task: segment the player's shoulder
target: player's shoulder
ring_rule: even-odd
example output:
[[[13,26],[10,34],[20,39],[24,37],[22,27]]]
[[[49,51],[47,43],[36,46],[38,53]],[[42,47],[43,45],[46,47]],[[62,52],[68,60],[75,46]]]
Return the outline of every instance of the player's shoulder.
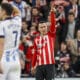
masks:
[[[1,22],[0,20],[0,25],[5,25],[6,21],[2,20]]]
[[[0,21],[0,25],[2,22],[3,21]]]
[[[9,21],[8,20],[2,20],[2,21],[0,21],[0,30],[2,28],[2,29],[7,29],[8,26],[7,26],[9,24]],[[6,27],[5,27],[6,26]]]
[[[9,24],[9,20],[2,20],[0,25],[6,26],[5,25]]]
[[[20,23],[21,21],[21,16],[17,15],[19,16],[14,16],[12,20],[16,23]]]

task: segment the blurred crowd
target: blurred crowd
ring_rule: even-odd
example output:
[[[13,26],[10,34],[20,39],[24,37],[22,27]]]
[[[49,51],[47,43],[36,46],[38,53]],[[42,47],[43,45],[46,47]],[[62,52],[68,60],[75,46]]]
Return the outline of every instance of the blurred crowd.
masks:
[[[18,7],[21,12],[22,21],[22,25],[21,36],[19,49],[20,51],[20,60],[22,68],[22,76],[34,76],[32,75],[31,74],[31,63],[34,50],[32,49],[33,45],[34,38],[39,35],[37,28],[39,21],[43,20],[46,21],[48,26],[50,25],[50,18],[49,13],[51,8],[53,8],[55,9],[56,21],[56,34],[55,51],[55,58],[56,62],[55,67],[55,77],[80,77],[80,0],[3,0],[3,2],[8,2],[17,7]]]

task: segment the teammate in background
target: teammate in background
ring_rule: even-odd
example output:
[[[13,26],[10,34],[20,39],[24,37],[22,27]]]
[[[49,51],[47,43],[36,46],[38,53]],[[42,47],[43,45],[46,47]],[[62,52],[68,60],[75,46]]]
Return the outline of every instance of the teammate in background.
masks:
[[[54,10],[52,9],[50,14],[51,22],[51,26],[48,28],[47,24],[44,22],[39,22],[38,31],[39,29],[40,34],[41,35],[37,37],[34,41],[34,52],[32,62],[32,70],[31,68],[32,73],[34,73],[35,67],[37,64],[36,72],[35,77],[36,75],[36,80],[45,80],[43,79],[48,80],[52,80],[53,76],[54,66],[55,62],[54,57],[54,51],[55,37],[56,30],[55,25],[55,19]]]
[[[18,49],[19,42],[20,38],[21,28],[21,21],[20,14],[19,10],[15,7],[14,7],[8,3],[2,3],[1,6],[0,13],[0,17],[2,20],[0,23],[0,80],[20,80],[20,74],[21,70],[19,58]],[[14,17],[12,17],[12,14],[14,14]]]

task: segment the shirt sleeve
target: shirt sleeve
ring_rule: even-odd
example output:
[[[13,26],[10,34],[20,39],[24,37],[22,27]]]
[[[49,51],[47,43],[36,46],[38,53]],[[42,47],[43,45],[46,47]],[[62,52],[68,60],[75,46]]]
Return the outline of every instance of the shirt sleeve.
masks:
[[[4,28],[2,24],[0,22],[0,38],[5,36],[4,33]]]
[[[55,16],[54,12],[51,12],[51,16],[50,14],[51,18],[51,21],[50,32],[54,33],[55,31],[55,24],[56,26]]]
[[[15,16],[14,18],[13,16],[13,21],[14,19],[15,23],[20,23],[19,25],[21,25],[21,21],[21,17],[19,16]]]
[[[13,18],[17,20],[21,20],[21,15],[20,15],[13,17]]]
[[[36,46],[35,41],[34,39],[34,49],[33,47],[34,51],[32,59],[32,66],[33,68],[36,64],[37,60],[37,53],[36,48],[37,50]]]
[[[51,24],[49,30],[49,34],[54,36],[56,32],[56,29],[55,24],[56,26],[55,16],[54,12],[51,12],[50,16],[51,18]]]

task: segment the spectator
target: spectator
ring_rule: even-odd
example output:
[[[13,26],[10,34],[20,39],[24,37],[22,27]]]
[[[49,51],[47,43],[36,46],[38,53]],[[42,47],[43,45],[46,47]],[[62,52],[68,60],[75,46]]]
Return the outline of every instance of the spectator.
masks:
[[[80,73],[80,28],[77,32],[77,38],[72,40],[71,43],[70,47],[72,54],[73,58],[72,56],[72,61],[74,65],[73,66],[74,69],[76,73]]]
[[[58,44],[60,45],[63,40],[62,35],[63,34],[62,31],[63,28],[65,23],[66,23],[66,18],[64,10],[64,6],[60,5],[57,7],[56,19],[57,21],[57,25],[56,23],[57,27],[57,34]]]
[[[79,21],[78,23],[75,19],[75,16],[73,12],[72,11],[71,9],[68,14],[68,20],[64,26],[63,28],[63,32],[62,37],[63,35],[63,40],[69,41],[70,39],[74,39],[76,37],[76,33],[77,31],[80,27],[79,24],[80,26]]]
[[[37,7],[33,7],[32,10],[32,23],[34,23],[38,24],[42,16],[41,16]]]
[[[73,71],[71,67],[71,54],[68,50],[67,47],[67,43],[66,42],[62,42],[60,47],[60,51],[58,51],[55,58],[56,60],[56,65],[58,65],[57,70],[58,74],[56,75],[59,77],[71,77],[75,75],[72,71]],[[65,73],[66,73],[66,74],[65,75]]]
[[[76,20],[78,17],[79,15],[80,17],[80,6],[77,4],[78,0],[70,0],[70,6],[69,4],[66,8],[65,6],[65,10],[66,16],[67,16],[70,9],[73,9]]]
[[[49,11],[48,6],[46,0],[36,0],[36,6],[40,11],[42,14],[44,19],[47,20],[48,13]],[[45,14],[45,12],[46,12],[46,13]]]
[[[26,44],[26,34],[27,36],[29,29],[28,31],[28,26],[27,22],[25,18],[22,19],[22,23],[21,36],[21,41],[19,46],[20,58],[21,63],[22,67],[22,74],[25,74],[26,73],[25,66],[26,62],[30,62],[29,61],[26,57],[26,54],[28,46]]]
[[[29,6],[30,5],[26,4],[26,2],[22,0],[14,0],[10,2],[11,4],[16,6],[17,7],[18,7],[21,12],[22,18],[26,17],[26,11]]]
[[[22,31],[22,36],[24,36],[29,32],[28,27],[29,27],[25,18],[23,18],[22,21],[22,29],[21,33]]]
[[[31,76],[30,69],[31,71],[31,63],[33,54],[32,53],[33,41],[37,34],[36,26],[37,26],[34,22],[30,28],[30,30],[28,30],[28,25],[26,21],[26,19],[22,19],[22,43],[21,43],[19,48],[20,50],[20,52],[24,53],[26,59],[25,63],[25,67],[22,71],[22,73],[26,74],[25,73],[28,75],[26,76]],[[21,58],[22,66],[23,64],[22,60]]]

